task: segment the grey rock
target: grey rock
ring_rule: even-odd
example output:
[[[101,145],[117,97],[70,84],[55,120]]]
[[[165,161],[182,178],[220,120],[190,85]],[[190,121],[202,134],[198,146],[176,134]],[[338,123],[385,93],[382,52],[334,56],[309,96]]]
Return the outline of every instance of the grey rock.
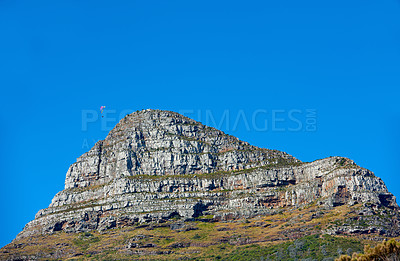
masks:
[[[26,237],[38,233],[53,233],[60,230],[71,232],[99,231],[149,222],[162,222],[173,218],[194,219],[203,216],[212,216],[214,220],[225,220],[262,215],[275,214],[281,207],[296,208],[315,202],[327,209],[347,204],[366,203],[362,217],[375,217],[370,214],[381,206],[389,217],[388,221],[370,218],[367,222],[375,222],[373,226],[388,235],[398,235],[398,207],[395,197],[390,193],[382,180],[370,171],[356,165],[352,160],[341,157],[330,157],[309,163],[305,163],[284,152],[256,147],[220,131],[173,112],[156,110],[144,110],[127,115],[115,126],[104,140],[97,142],[91,150],[81,156],[68,169],[65,181],[65,189],[56,194],[48,208],[39,211],[33,219],[16,238]],[[347,233],[364,233],[367,228],[337,227],[325,232],[330,234]],[[317,218],[319,213],[312,217]]]

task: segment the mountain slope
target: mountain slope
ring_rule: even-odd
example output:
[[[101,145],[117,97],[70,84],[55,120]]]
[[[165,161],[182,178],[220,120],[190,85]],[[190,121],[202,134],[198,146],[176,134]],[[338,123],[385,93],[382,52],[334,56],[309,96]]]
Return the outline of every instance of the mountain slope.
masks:
[[[156,110],[146,110],[129,114],[117,124],[104,140],[100,141],[88,152],[79,157],[70,167],[66,175],[65,188],[54,197],[49,207],[38,212],[34,220],[28,223],[12,244],[6,246],[4,255],[9,258],[20,258],[23,250],[11,247],[19,242],[29,249],[29,239],[66,237],[79,233],[100,233],[98,237],[112,233],[115,229],[125,231],[128,238],[130,229],[136,231],[157,224],[167,224],[174,231],[173,226],[191,227],[212,237],[215,230],[202,231],[197,222],[220,224],[248,219],[258,229],[248,235],[250,239],[247,243],[266,242],[275,237],[281,238],[271,228],[255,225],[259,218],[272,217],[287,235],[296,235],[286,239],[318,233],[337,235],[369,235],[364,239],[369,239],[398,236],[398,206],[394,197],[387,189],[383,181],[368,170],[360,167],[348,158],[332,157],[308,163],[304,163],[290,155],[280,151],[258,148],[220,131],[173,112]],[[285,212],[298,215],[302,211],[303,220],[291,233],[288,219],[278,218]],[[80,251],[66,248],[59,254],[48,255],[44,258],[64,258]],[[257,231],[271,232],[270,238],[258,239]],[[160,255],[173,250],[167,244]],[[190,240],[183,245],[185,249],[197,241]],[[123,254],[119,246],[115,246],[120,259]],[[123,249],[131,249],[127,238]],[[318,224],[312,224],[314,219],[322,219]],[[326,217],[333,214],[339,218],[334,219]],[[35,247],[28,252],[35,254]]]

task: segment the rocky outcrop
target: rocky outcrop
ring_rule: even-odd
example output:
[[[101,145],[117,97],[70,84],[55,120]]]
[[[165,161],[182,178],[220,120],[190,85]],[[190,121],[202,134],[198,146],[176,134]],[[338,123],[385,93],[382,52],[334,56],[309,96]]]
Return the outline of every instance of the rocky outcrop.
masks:
[[[216,220],[225,220],[242,217],[249,217],[276,213],[285,208],[296,208],[311,204],[317,204],[330,208],[361,203],[366,209],[383,208],[393,217],[397,217],[398,208],[395,198],[387,189],[383,181],[368,170],[360,167],[348,158],[332,157],[308,163],[304,163],[290,155],[280,151],[258,148],[220,131],[173,112],[154,110],[147,110],[129,114],[117,124],[104,140],[100,141],[88,152],[79,157],[68,169],[65,182],[65,189],[54,197],[49,207],[38,212],[34,220],[27,224],[17,239],[39,233],[51,233],[56,231],[79,232],[94,230],[100,231],[145,222],[161,222],[176,217],[184,219],[192,219],[210,215]],[[396,234],[398,230],[391,222],[381,221],[377,233]],[[358,225],[332,228],[328,233],[346,233]]]
[[[121,178],[138,175],[178,175],[238,170],[251,168],[270,164],[300,162],[291,156],[282,152],[257,148],[232,136],[227,135],[220,131],[203,125],[195,121],[173,112],[148,110],[129,115],[122,119],[103,141],[98,142],[90,151],[78,158],[76,163],[72,164],[68,170],[65,185],[65,189],[103,184]]]

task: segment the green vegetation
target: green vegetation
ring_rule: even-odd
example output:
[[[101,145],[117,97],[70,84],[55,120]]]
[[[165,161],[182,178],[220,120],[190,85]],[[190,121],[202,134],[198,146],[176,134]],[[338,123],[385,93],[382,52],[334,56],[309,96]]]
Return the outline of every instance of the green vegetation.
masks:
[[[83,232],[85,233],[80,234],[77,238],[73,240],[74,245],[75,245],[81,248],[82,250],[86,250],[91,244],[96,243],[100,241],[100,237],[96,237],[92,234],[88,232]]]
[[[364,250],[364,254],[360,254],[354,253],[351,258],[349,255],[343,255],[336,261],[393,261],[400,260],[400,243],[395,241],[396,240],[392,239],[388,241],[385,241],[373,248],[370,247],[370,245],[365,246]]]
[[[197,233],[191,238],[195,240],[202,239],[202,237],[198,234]]]
[[[202,215],[204,216],[200,216],[195,219],[206,220],[212,220],[214,217],[214,215]]]
[[[336,226],[344,223],[347,218],[355,216],[354,212],[359,206],[340,206],[330,210],[320,208],[314,201],[302,208],[276,212],[276,214],[244,219],[233,219],[226,221],[218,221],[212,216],[207,214],[191,221],[171,220],[161,223],[137,224],[125,227],[119,227],[101,232],[95,231],[77,234],[60,231],[49,235],[23,238],[6,246],[0,254],[0,260],[7,260],[10,252],[15,257],[27,255],[36,256],[45,260],[65,259],[76,260],[175,260],[183,259],[192,260],[308,260],[333,260],[341,255],[351,256],[354,252],[362,253],[364,245],[374,241],[366,241],[360,237],[322,235],[320,231],[332,225]],[[64,256],[60,258],[55,256],[61,249]],[[374,235],[370,234],[368,238],[373,239]],[[382,237],[376,234],[377,239]],[[364,253],[369,253],[368,248]]]
[[[330,236],[326,235],[322,236],[317,234],[317,235],[306,236],[302,238],[289,242],[273,245],[263,247],[258,245],[252,245],[238,248],[231,253],[223,257],[223,259],[236,260],[294,260],[310,258],[319,260],[328,259],[329,257],[334,258],[347,251],[352,252],[362,250],[362,243],[356,240]]]

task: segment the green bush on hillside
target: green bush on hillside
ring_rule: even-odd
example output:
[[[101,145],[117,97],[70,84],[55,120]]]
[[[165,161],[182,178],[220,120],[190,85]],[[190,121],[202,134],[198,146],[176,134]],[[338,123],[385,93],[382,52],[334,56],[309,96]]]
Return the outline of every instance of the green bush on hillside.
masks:
[[[368,245],[364,248],[364,254],[355,254],[351,257],[347,255],[343,255],[336,261],[396,261],[400,260],[400,243],[395,241],[396,240],[392,239],[377,245],[376,247],[372,248]]]

